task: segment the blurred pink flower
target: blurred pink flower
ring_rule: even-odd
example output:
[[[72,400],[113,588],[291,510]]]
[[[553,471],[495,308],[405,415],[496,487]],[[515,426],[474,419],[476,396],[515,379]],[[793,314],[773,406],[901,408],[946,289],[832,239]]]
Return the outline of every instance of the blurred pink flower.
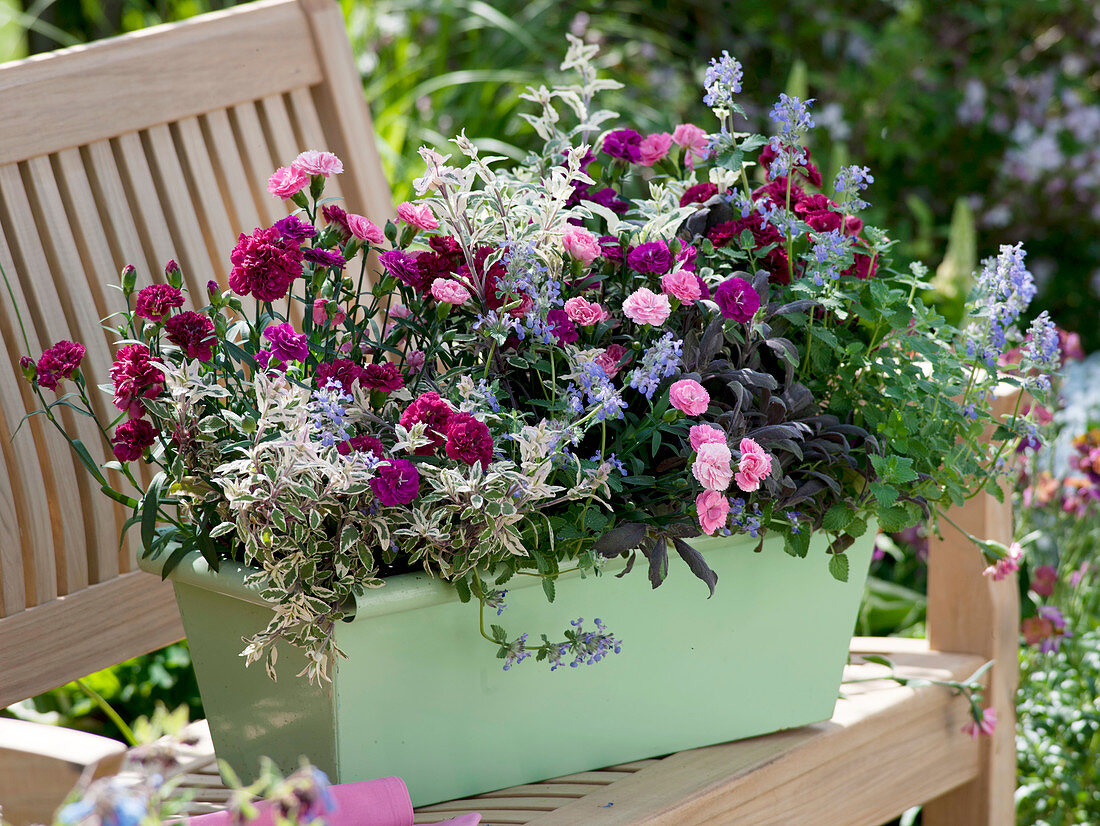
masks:
[[[672,141],[685,150],[685,160],[688,167],[693,167],[696,160],[704,160],[708,154],[707,147],[708,143],[707,134],[703,129],[691,124],[681,124],[676,127],[672,134]]]
[[[666,132],[652,134],[643,139],[639,147],[640,163],[646,166],[651,166],[666,157],[672,144],[672,136]]]
[[[742,454],[739,464],[739,472],[734,476],[738,486],[742,491],[751,492],[757,490],[761,481],[771,473],[771,458],[753,439],[743,438],[740,443],[740,450]]]
[[[725,496],[713,490],[706,490],[698,495],[696,501],[698,517],[701,528],[708,535],[713,535],[715,531],[725,524],[729,510],[729,502]]]
[[[409,225],[421,230],[429,230],[437,228],[439,224],[430,207],[425,204],[418,205],[408,202],[404,202],[397,207],[397,217]]]
[[[456,305],[460,305],[470,299],[470,293],[468,289],[455,279],[435,278],[431,285],[431,293],[436,300]]]
[[[994,732],[997,721],[997,716],[996,709],[992,707],[988,707],[981,711],[981,720],[970,719],[962,728],[962,731],[970,736],[971,738],[976,739],[983,734],[989,736]]]
[[[358,214],[346,213],[345,218],[348,228],[353,236],[360,240],[379,245],[385,241],[384,231],[367,218]]]
[[[333,153],[315,150],[308,150],[299,154],[292,163],[292,167],[309,175],[320,175],[327,178],[331,175],[343,173],[343,165],[339,158]]]
[[[572,228],[563,234],[563,247],[567,253],[585,265],[589,264],[602,253],[597,237],[583,228]]]

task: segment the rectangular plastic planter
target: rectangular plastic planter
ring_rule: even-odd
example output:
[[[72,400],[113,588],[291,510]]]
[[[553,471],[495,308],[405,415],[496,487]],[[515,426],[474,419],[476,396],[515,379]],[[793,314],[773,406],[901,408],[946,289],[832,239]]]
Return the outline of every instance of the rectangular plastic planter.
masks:
[[[198,554],[188,557],[171,573],[217,754],[249,779],[264,754],[289,771],[303,754],[340,783],[393,775],[404,778],[416,806],[822,721],[831,717],[869,565],[874,534],[871,529],[848,550],[851,574],[846,584],[828,575],[823,537],[815,537],[806,560],[785,555],[779,539],[768,539],[761,554],[752,553],[756,541],[743,537],[701,539],[694,542],[720,577],[714,598],[673,554],[667,581],[653,591],[641,565],[625,578],[564,576],[558,583],[556,602],[548,604],[536,577],[517,576],[508,584],[507,609],[499,619],[513,636],[525,631],[557,637],[573,618],[600,619],[622,640],[622,651],[593,666],[550,668],[531,659],[505,673],[492,645],[479,636],[477,603],[461,604],[451,586],[421,574],[400,575],[358,600],[355,620],[338,623],[337,642],[349,657],[339,663],[331,684],[312,686],[296,675],[305,659],[287,645],[280,646],[277,682],[271,682],[259,664],[246,669],[240,655],[244,638],[265,626],[271,610],[242,581],[248,570],[226,563],[216,575]],[[160,563],[143,561],[143,568],[156,573]]]

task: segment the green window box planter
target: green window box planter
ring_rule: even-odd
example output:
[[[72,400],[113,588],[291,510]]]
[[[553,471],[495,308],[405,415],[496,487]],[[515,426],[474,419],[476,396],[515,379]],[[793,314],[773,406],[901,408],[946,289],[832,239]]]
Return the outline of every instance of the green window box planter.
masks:
[[[242,638],[264,628],[271,611],[243,582],[247,569],[226,564],[215,574],[198,554],[188,557],[171,573],[217,753],[246,778],[256,770],[262,754],[289,770],[303,753],[339,783],[397,774],[406,781],[415,806],[802,725],[831,718],[871,556],[874,534],[871,529],[849,549],[850,581],[837,583],[827,572],[824,537],[815,537],[807,560],[788,557],[777,538],[767,540],[762,554],[752,553],[756,541],[743,537],[698,539],[694,542],[720,577],[715,597],[674,558],[667,582],[653,591],[642,569],[623,578],[562,576],[554,604],[547,603],[536,577],[517,576],[510,582],[504,619],[510,631],[557,632],[574,618],[601,619],[623,642],[622,651],[595,665],[555,670],[529,659],[506,673],[492,646],[478,635],[477,604],[461,604],[451,586],[422,574],[403,574],[359,598],[355,619],[337,624],[337,644],[347,653],[328,684],[311,686],[297,675],[305,660],[296,650],[281,645],[276,683],[257,665],[244,668]],[[158,572],[159,562],[142,561],[144,570]]]

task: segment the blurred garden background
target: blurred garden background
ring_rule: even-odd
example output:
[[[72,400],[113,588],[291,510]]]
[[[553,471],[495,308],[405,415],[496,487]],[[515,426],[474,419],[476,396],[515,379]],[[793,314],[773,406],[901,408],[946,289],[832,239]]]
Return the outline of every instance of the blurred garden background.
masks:
[[[492,152],[521,159],[535,138],[516,93],[557,73],[567,32],[601,44],[601,62],[627,85],[608,101],[646,131],[668,131],[685,121],[712,128],[699,84],[707,61],[725,48],[744,64],[746,89],[754,101],[772,101],[782,92],[817,99],[810,147],[827,180],[845,163],[866,164],[874,175],[869,223],[896,228],[903,258],[925,262],[935,272],[936,300],[949,317],[969,288],[969,274],[1001,243],[1022,240],[1040,288],[1039,305],[1080,341],[1079,359],[1067,365],[1063,404],[1050,425],[1060,433],[1055,450],[1038,456],[1025,448],[1020,451],[1019,535],[1030,560],[1020,582],[1024,608],[1019,740],[1020,824],[1100,824],[1100,592],[1095,561],[1100,543],[1100,429],[1100,366],[1100,316],[1100,5],[1088,0],[798,0],[754,4],[700,0],[592,0],[341,0],[395,199],[404,200],[423,165],[415,152],[422,143],[444,148],[447,136],[461,130]],[[0,0],[0,62],[234,5],[229,0]],[[916,531],[883,539],[857,633],[923,633],[923,537]],[[87,684],[130,719],[151,712],[156,700],[202,712],[184,643],[89,677]],[[79,687],[69,686],[3,712],[118,735],[108,719]],[[748,111],[751,129],[767,131],[765,109]]]

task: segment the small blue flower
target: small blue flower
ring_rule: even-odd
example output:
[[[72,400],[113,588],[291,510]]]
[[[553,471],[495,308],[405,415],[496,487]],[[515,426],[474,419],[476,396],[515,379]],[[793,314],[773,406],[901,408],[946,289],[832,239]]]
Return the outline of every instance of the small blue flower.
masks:
[[[703,100],[706,106],[712,109],[728,111],[733,104],[733,95],[741,92],[743,73],[741,64],[724,49],[720,58],[712,58],[704,76],[704,82],[705,94]]]

